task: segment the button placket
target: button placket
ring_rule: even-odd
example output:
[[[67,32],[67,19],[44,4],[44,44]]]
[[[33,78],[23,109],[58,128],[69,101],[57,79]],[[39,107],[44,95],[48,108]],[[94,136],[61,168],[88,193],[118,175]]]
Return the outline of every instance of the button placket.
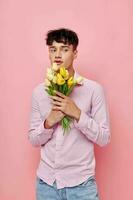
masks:
[[[56,136],[56,140],[55,155],[55,170],[57,174],[58,172],[57,171],[60,166],[59,161],[59,154],[61,150],[62,144],[62,142],[63,136],[61,128],[63,128],[59,125],[58,124],[58,128]]]

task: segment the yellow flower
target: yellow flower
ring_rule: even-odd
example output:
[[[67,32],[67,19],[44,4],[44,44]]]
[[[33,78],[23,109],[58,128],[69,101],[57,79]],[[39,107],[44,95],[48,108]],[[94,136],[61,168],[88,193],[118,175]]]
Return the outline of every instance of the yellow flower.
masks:
[[[54,62],[52,66],[52,68],[54,71],[58,71],[59,67],[57,64],[57,63]]]
[[[57,76],[54,76],[52,81],[54,81],[52,82],[56,84],[57,82]]]
[[[79,85],[80,82],[80,84],[84,83],[82,82],[83,80],[83,76],[82,78],[81,76],[77,78],[76,81]]]
[[[57,83],[58,85],[62,85],[66,82],[65,81],[59,72],[57,75]]]
[[[52,80],[54,76],[54,72],[51,68],[47,68],[47,79],[51,81]]]
[[[47,79],[50,81],[52,81],[54,77],[54,75],[52,74],[47,74]]]
[[[77,82],[74,78],[74,84],[78,83]]]
[[[46,87],[51,86],[51,82],[47,79],[45,79],[45,85],[48,86]]]
[[[47,68],[47,74],[53,74],[53,70],[51,68]]]
[[[74,83],[74,81],[73,76],[71,77],[67,80],[68,87],[70,88]]]
[[[61,67],[60,69],[60,73],[63,77],[66,81],[69,77],[68,69],[67,71],[65,68],[66,67]]]

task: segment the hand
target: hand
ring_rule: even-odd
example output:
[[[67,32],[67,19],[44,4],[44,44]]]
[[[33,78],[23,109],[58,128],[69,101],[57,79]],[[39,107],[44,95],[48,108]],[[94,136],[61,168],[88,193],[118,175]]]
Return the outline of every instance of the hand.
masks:
[[[53,110],[53,107],[49,114],[47,118],[44,123],[44,127],[46,128],[50,128],[56,124],[57,122],[61,121],[61,120],[65,115],[63,112],[59,111]]]
[[[75,118],[78,121],[80,117],[81,111],[77,106],[75,103],[70,97],[66,96],[63,94],[57,91],[55,91],[56,96],[50,96],[50,97],[53,101],[52,100],[53,105],[53,109],[59,111],[60,111],[71,117]]]

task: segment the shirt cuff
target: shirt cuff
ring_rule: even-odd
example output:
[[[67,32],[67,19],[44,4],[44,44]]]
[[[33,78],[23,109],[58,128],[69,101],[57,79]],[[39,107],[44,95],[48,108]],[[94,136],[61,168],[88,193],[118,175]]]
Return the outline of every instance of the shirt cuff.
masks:
[[[43,121],[38,128],[38,131],[39,135],[44,133],[47,134],[52,135],[52,134],[54,130],[54,128],[53,127],[48,129],[47,130],[44,126],[44,121]]]
[[[81,129],[87,127],[88,117],[88,116],[85,112],[81,110],[80,119],[79,117],[78,123],[75,118],[73,121],[73,123],[75,127]]]

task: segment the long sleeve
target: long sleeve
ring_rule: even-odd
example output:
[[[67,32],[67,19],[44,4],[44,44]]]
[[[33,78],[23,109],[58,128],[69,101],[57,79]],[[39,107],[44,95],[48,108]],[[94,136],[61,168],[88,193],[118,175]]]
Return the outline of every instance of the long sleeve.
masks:
[[[82,132],[88,139],[97,144],[100,146],[104,146],[109,143],[111,138],[110,129],[109,114],[108,107],[106,101],[104,92],[103,87],[99,84],[98,83],[96,88],[95,86],[95,88],[92,95],[91,111],[89,114],[81,110],[81,113],[80,118],[78,122],[74,119],[74,126]]]
[[[33,90],[32,94],[31,105],[30,122],[30,126],[28,132],[28,138],[32,145],[36,147],[43,145],[52,137],[52,134],[54,130],[54,128],[52,128],[48,129],[44,128],[44,122],[47,116],[46,114],[43,120],[41,118],[39,107],[34,90]]]

